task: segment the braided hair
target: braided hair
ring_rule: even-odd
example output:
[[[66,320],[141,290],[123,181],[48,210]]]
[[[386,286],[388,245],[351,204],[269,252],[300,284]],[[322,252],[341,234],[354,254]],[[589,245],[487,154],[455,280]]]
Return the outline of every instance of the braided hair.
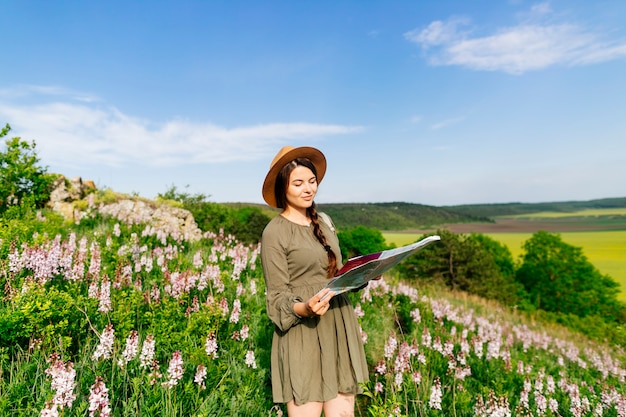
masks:
[[[286,192],[291,172],[298,166],[303,166],[310,169],[317,178],[317,171],[313,163],[307,158],[297,158],[284,166],[279,172],[276,179],[274,191],[277,207],[283,209],[287,206],[287,201]],[[316,204],[313,202],[311,206],[306,211],[308,216],[312,222],[314,235],[327,252],[328,259],[327,278],[333,278],[338,269],[337,264],[337,257],[328,243],[326,238],[321,228],[318,213],[316,209]]]

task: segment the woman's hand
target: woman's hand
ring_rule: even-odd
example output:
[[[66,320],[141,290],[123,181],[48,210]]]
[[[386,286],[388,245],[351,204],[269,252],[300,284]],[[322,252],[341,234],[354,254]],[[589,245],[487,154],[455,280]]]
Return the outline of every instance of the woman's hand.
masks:
[[[307,301],[294,304],[294,312],[301,317],[312,317],[324,315],[330,308],[329,302],[336,293],[326,288],[316,294]]]

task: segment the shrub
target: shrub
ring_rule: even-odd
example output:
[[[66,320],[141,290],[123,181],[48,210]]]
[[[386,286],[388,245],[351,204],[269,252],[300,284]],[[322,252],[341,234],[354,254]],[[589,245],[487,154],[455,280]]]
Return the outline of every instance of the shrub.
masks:
[[[42,207],[49,200],[50,188],[55,176],[46,172],[47,168],[39,166],[39,160],[37,156],[35,142],[27,142],[18,137],[6,140],[6,152],[0,152],[0,212],[6,210],[9,206],[19,204],[27,196],[31,196],[36,207]],[[0,138],[6,136],[10,130],[8,123],[0,132]]]

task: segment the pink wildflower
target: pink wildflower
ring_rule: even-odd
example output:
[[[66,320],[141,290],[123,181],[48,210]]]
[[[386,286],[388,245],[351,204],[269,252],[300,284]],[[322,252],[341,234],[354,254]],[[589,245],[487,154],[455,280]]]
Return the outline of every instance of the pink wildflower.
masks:
[[[199,365],[198,365],[196,373],[194,377],[194,383],[198,384],[202,390],[206,388],[205,382],[205,378],[207,374],[207,370],[205,366],[201,364]]]
[[[242,328],[240,334],[242,342],[243,341],[247,340],[247,339],[249,336],[249,329],[248,325],[244,325]]]
[[[45,405],[40,414],[40,417],[59,417],[59,413],[57,407],[58,406],[51,401],[47,401]]]
[[[245,364],[249,367],[251,367],[255,369],[257,368],[257,366],[254,353],[252,350],[250,350],[246,353],[245,360]]]
[[[98,296],[99,300],[99,304],[98,311],[105,313],[112,311],[112,305],[110,296],[111,288],[111,283],[106,275],[105,275],[101,283],[100,290]]]
[[[392,358],[396,349],[397,349],[398,343],[396,338],[394,334],[390,334],[389,338],[384,347],[384,357],[388,359]]]
[[[111,358],[113,350],[114,338],[114,331],[113,326],[110,324],[105,327],[100,337],[100,342],[95,351],[92,357],[95,361],[101,358],[106,359]]]
[[[374,392],[378,394],[382,393],[384,389],[383,384],[381,382],[377,382],[374,387]]]
[[[441,381],[440,383],[439,377],[436,377],[431,387],[431,391],[429,401],[429,408],[434,409],[441,410],[442,392]]]
[[[157,359],[155,358],[151,360],[150,365],[150,372],[148,375],[148,377],[150,385],[154,385],[158,379],[159,379],[163,376],[160,372],[160,366]]]
[[[95,383],[90,387],[89,402],[89,417],[95,417],[97,412],[100,417],[109,417],[111,413],[108,389],[104,383],[103,379],[97,375]]]
[[[229,321],[232,323],[238,323],[241,311],[241,303],[239,299],[235,299],[233,303],[233,307],[231,315]]]
[[[383,375],[386,373],[387,369],[385,362],[382,360],[376,365],[375,370],[375,372],[381,375]]]
[[[418,371],[414,372],[413,371],[412,378],[413,382],[418,385],[421,383],[422,377],[421,373]]]
[[[410,312],[410,316],[416,324],[421,322],[421,316],[420,311],[417,307]]]
[[[357,303],[357,304],[354,309],[354,312],[357,318],[362,318],[365,314],[365,313],[362,308],[360,303]]]
[[[153,334],[149,334],[146,338],[143,344],[140,356],[140,367],[144,368],[151,364],[154,358],[155,354],[155,342]]]
[[[183,369],[183,363],[182,356],[180,351],[175,351],[173,354],[169,364],[168,370],[169,380],[162,385],[170,388],[178,384],[178,381],[182,379],[184,370]]]
[[[129,362],[137,356],[139,339],[138,338],[138,333],[136,330],[132,330],[126,340],[125,350],[122,353],[121,357],[118,361],[119,366],[123,367]]]
[[[58,354],[54,353],[48,361],[50,364],[50,367],[44,371],[52,379],[51,386],[52,390],[55,391],[52,402],[58,409],[63,409],[64,407],[71,408],[76,396],[73,392],[76,384],[75,382],[76,372],[74,369],[72,361],[65,363],[60,359]]]
[[[217,341],[215,337],[215,336],[212,332],[207,338],[205,346],[205,350],[208,356],[214,359],[218,358],[218,353],[217,355],[218,347]]]

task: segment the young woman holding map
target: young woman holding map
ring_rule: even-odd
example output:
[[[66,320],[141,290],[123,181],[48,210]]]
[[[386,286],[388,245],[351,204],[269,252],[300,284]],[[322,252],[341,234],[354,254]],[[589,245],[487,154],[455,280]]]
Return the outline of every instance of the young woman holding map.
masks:
[[[271,377],[274,402],[286,403],[288,416],[319,417],[323,411],[325,417],[354,416],[355,394],[360,393],[359,383],[368,380],[368,371],[359,326],[351,303],[346,294],[337,294],[324,288],[335,274],[342,263],[338,240],[332,222],[328,217],[317,212],[314,200],[318,186],[326,173],[326,159],[319,150],[309,147],[283,147],[273,159],[263,185],[263,198],[272,207],[279,208],[283,211],[270,221],[263,232],[261,247],[261,257],[267,290],[267,313],[275,325],[271,358]]]

